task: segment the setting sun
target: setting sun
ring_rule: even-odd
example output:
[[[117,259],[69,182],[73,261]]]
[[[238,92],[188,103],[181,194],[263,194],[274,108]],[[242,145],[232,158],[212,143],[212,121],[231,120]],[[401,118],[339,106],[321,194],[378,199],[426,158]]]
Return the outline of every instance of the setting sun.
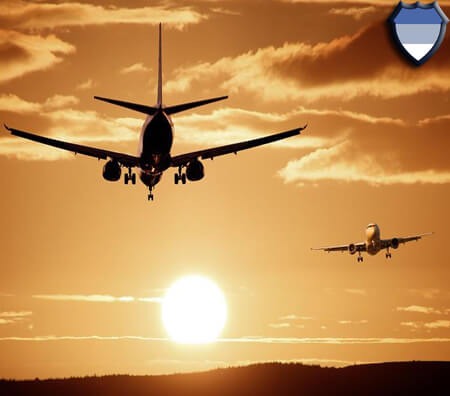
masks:
[[[216,339],[222,330],[225,324],[227,316],[227,305],[223,294],[216,284],[206,278],[199,276],[186,276],[176,281],[169,289],[164,298],[162,306],[162,319],[165,327],[171,339],[176,342],[187,344],[199,344],[212,342]]]

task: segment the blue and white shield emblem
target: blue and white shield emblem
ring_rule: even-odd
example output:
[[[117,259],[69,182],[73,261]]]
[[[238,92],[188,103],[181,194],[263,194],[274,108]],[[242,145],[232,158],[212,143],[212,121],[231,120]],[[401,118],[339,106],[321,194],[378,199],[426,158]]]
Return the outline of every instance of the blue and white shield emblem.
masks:
[[[429,4],[424,4],[420,2],[409,4],[400,1],[389,20],[391,24],[394,37],[403,53],[412,61],[417,65],[421,65],[431,57],[438,49],[444,38],[448,19],[436,1]]]

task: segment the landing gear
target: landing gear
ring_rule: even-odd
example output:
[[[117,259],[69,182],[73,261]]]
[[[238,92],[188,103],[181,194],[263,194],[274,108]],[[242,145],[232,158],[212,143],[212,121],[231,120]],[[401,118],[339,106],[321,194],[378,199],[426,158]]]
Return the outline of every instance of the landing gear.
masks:
[[[363,256],[362,258],[361,253],[359,250],[357,260],[358,264],[359,262],[363,262]]]
[[[154,197],[152,192],[153,186],[149,186],[148,202],[149,201],[153,201]]]
[[[389,251],[389,248],[387,248],[386,256],[386,260],[387,259],[392,257],[392,255]]]
[[[178,184],[181,179],[182,184],[186,184],[186,174],[184,173],[182,173],[182,166],[179,166],[178,169],[178,174],[177,172],[174,176],[174,183],[177,184]]]
[[[124,176],[124,183],[127,184],[130,180],[133,185],[137,184],[136,183],[136,174],[131,171],[131,168],[128,168],[128,174],[127,172]]]

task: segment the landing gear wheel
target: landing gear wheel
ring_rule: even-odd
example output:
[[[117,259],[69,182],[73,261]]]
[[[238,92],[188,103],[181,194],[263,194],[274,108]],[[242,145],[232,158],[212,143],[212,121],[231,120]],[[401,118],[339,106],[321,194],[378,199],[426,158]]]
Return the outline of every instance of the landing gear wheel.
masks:
[[[179,181],[179,176],[176,172],[174,175],[174,183],[177,185]]]
[[[129,179],[129,175],[127,174],[125,174],[124,177],[124,183],[127,184],[128,184]]]
[[[131,176],[131,181],[134,186],[136,183],[136,175],[134,172]]]
[[[149,192],[148,197],[149,202],[150,200],[153,201],[154,197],[152,193],[150,193]]]
[[[186,174],[182,174],[181,177],[182,184],[186,184]]]

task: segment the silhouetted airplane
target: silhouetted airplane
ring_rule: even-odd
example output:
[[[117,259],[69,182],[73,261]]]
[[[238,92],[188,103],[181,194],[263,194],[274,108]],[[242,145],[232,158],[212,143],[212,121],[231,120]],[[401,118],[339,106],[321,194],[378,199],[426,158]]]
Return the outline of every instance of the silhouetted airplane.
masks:
[[[313,250],[323,250],[328,252],[339,251],[343,252],[347,251],[352,255],[358,253],[357,262],[363,261],[363,257],[361,256],[361,252],[366,252],[371,255],[376,255],[381,249],[386,249],[386,258],[391,258],[390,248],[397,249],[400,244],[421,239],[424,236],[431,235],[434,233],[426,233],[413,236],[399,238],[385,239],[380,239],[380,229],[377,224],[369,224],[365,229],[366,238],[365,242],[356,243],[351,243],[348,245],[334,246],[328,247],[310,248]]]
[[[180,181],[185,184],[187,179],[191,181],[196,181],[204,178],[204,168],[200,159],[211,159],[215,157],[240,151],[298,135],[306,126],[248,141],[172,156],[171,151],[173,140],[173,124],[170,117],[172,114],[228,98],[225,96],[171,106],[164,106],[162,100],[162,71],[161,48],[161,23],[159,29],[158,89],[157,96],[157,103],[155,107],[96,96],[93,98],[146,114],[147,116],[141,131],[138,156],[133,156],[128,154],[104,150],[87,146],[69,143],[4,126],[13,135],[66,150],[100,159],[108,160],[104,166],[103,177],[109,181],[118,181],[121,176],[121,167],[128,168],[128,172],[124,175],[124,182],[136,184],[136,175],[132,172],[132,168],[138,168],[140,172],[140,179],[149,189],[148,199],[153,200],[152,189],[159,182],[164,171],[171,167],[178,168],[178,173],[175,173],[175,185]],[[186,168],[185,174],[182,169]]]

